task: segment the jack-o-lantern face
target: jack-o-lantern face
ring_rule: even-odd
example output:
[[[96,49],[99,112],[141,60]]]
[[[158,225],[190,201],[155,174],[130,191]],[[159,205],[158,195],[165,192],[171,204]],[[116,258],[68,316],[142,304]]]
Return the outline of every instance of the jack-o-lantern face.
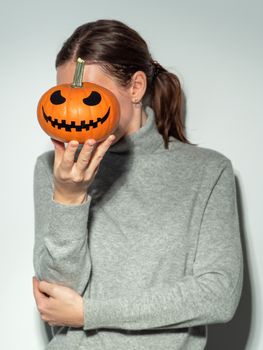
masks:
[[[119,104],[114,94],[107,89],[94,83],[82,82],[81,86],[75,88],[70,84],[61,84],[53,87],[44,94],[39,101],[37,109],[38,120],[41,127],[47,134],[53,138],[63,142],[68,142],[71,140],[76,140],[82,144],[88,139],[92,138],[100,142],[108,137],[117,127],[119,120]]]

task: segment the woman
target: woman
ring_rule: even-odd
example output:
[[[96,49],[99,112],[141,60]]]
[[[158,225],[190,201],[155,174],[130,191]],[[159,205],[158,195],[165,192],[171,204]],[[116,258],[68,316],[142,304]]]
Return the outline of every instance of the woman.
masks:
[[[204,349],[207,338],[207,324],[231,321],[239,302],[243,280],[243,261],[232,163],[226,156],[214,150],[193,145],[186,139],[182,122],[182,94],[179,79],[152,59],[146,44],[139,34],[123,23],[113,20],[100,20],[79,26],[63,45],[56,58],[57,84],[72,82],[77,57],[86,60],[84,81],[94,82],[107,88],[115,94],[120,104],[120,122],[117,130],[104,141],[96,144],[95,140],[87,140],[83,146],[72,140],[66,148],[63,143],[53,140],[55,149],[41,154],[37,159],[34,172],[35,231],[34,266],[36,276],[33,280],[35,300],[42,319],[52,326],[55,334],[46,349]]]

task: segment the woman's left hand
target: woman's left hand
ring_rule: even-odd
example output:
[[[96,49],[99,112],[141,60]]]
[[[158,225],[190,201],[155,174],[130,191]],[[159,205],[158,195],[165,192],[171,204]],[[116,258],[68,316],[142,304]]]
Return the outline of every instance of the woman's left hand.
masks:
[[[77,292],[70,288],[60,285],[54,283],[50,283],[45,281],[40,281],[33,275],[33,291],[35,300],[42,319],[46,322],[51,326],[60,326],[83,327],[84,320],[83,309],[83,299]]]

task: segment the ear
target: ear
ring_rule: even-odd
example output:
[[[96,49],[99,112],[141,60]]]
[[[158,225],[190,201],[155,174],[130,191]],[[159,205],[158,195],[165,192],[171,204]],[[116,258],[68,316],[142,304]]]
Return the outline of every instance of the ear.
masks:
[[[147,86],[147,81],[146,74],[142,71],[138,71],[134,73],[131,79],[131,83],[130,90],[131,101],[133,101],[137,99],[137,101],[140,101],[143,97],[145,93]]]

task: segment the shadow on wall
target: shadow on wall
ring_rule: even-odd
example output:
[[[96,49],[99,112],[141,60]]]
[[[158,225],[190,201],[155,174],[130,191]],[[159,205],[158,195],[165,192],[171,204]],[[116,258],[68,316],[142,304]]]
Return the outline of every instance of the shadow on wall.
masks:
[[[244,261],[244,275],[242,295],[236,312],[232,320],[225,324],[208,325],[208,341],[205,350],[245,350],[250,330],[252,313],[252,304],[251,285],[249,273],[249,263],[247,259],[245,227],[243,220],[243,216],[241,192],[237,178],[236,179],[237,198],[239,217],[240,227]]]
[[[47,341],[46,340],[46,344],[50,342],[51,341],[53,337],[51,327],[47,324],[49,323],[45,323],[44,328],[45,326],[45,333],[46,337],[45,337]]]

